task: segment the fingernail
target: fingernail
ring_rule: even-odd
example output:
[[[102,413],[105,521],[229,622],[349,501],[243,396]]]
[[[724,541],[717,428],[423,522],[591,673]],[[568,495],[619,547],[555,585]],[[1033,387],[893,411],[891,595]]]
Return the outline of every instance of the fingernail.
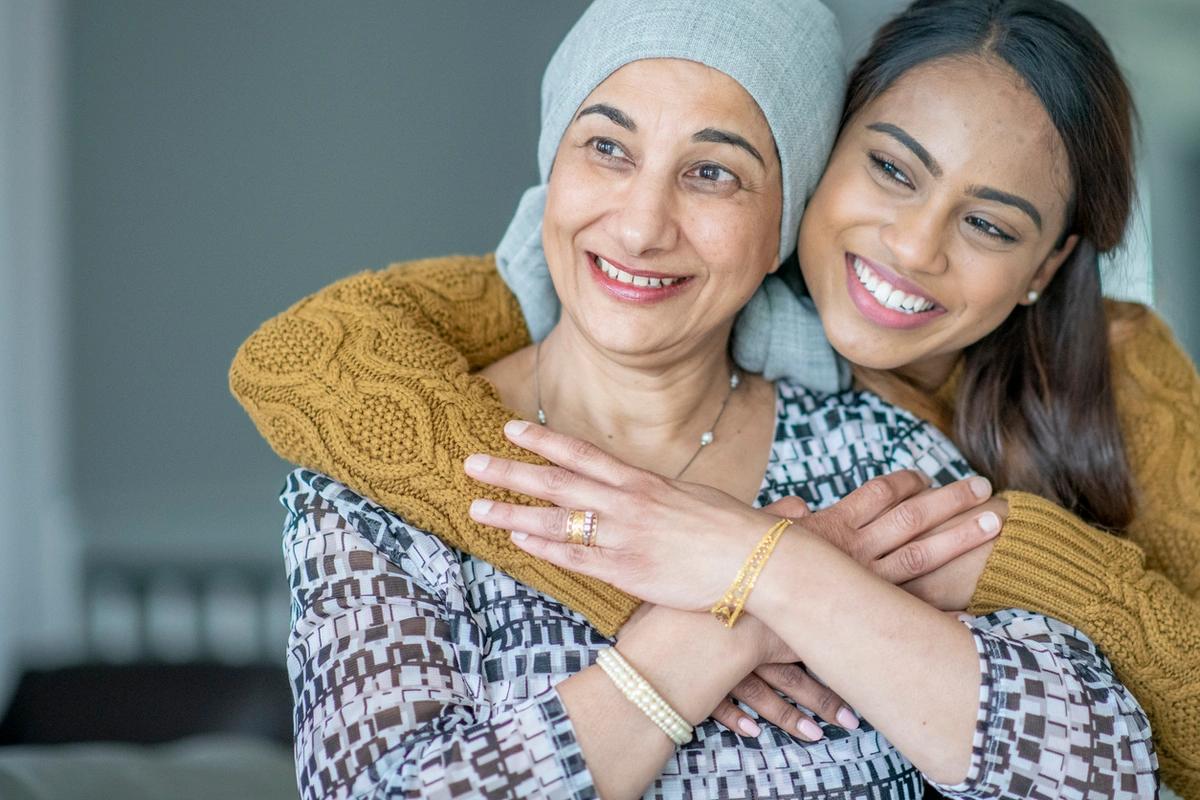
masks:
[[[843,707],[836,713],[836,720],[845,730],[856,730],[859,726],[859,720],[855,714],[847,707]]]
[[[969,487],[974,495],[979,498],[986,498],[990,496],[992,491],[990,482],[985,478],[976,476],[969,480]]]
[[[742,733],[747,736],[757,738],[761,733],[761,727],[748,717],[742,717],[737,724]]]
[[[473,516],[484,516],[488,514],[494,505],[493,501],[486,499],[475,499],[470,506],[470,514]]]
[[[998,516],[994,513],[989,511],[981,515],[978,519],[978,524],[982,531],[990,535],[996,534],[1001,529],[1001,522]]]
[[[527,533],[516,531],[512,531],[511,536],[512,540],[516,542],[521,542],[525,541],[528,537]]]
[[[964,613],[960,613],[956,615],[956,619],[964,624],[968,625],[972,625],[976,619],[968,614]]]
[[[804,718],[799,721],[797,726],[799,733],[804,737],[811,741],[817,741],[824,737],[822,729],[812,719]]]
[[[490,462],[490,457],[482,454],[473,454],[466,459],[464,463],[465,469],[469,472],[481,472],[485,470]]]
[[[505,424],[504,429],[505,433],[512,437],[518,437],[529,427],[529,423],[522,420],[511,420]]]

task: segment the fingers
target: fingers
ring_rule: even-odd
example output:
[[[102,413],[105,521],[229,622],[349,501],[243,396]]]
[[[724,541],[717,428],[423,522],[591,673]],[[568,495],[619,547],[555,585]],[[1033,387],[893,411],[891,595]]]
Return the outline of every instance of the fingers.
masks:
[[[581,476],[616,486],[647,476],[656,477],[653,473],[634,467],[605,452],[591,443],[552,431],[541,425],[535,425],[522,420],[511,420],[504,426],[504,434],[515,444],[539,455],[557,465]]]
[[[548,539],[529,535],[521,531],[510,533],[511,541],[518,547],[536,557],[571,571],[612,583],[617,576],[620,565],[609,554],[596,547],[588,547],[552,541]]]
[[[892,552],[907,542],[933,530],[946,521],[981,504],[990,498],[992,489],[990,483],[986,478],[975,476],[937,488],[924,491],[899,503],[862,529],[859,547],[873,557]]]
[[[873,572],[891,583],[899,585],[934,571],[996,536],[1002,528],[1000,517],[989,510],[977,514],[964,515],[963,519],[939,530],[933,534],[907,543],[875,561],[871,566]]]
[[[572,508],[597,508],[602,501],[604,487],[591,479],[560,467],[528,464],[507,459],[479,454],[473,454],[464,461],[464,470],[472,477],[481,482],[551,502],[556,505]]]
[[[820,740],[824,735],[819,725],[795,705],[782,697],[761,677],[755,673],[751,673],[733,688],[731,695],[752,709],[762,718],[776,725],[788,733],[806,741],[813,742]]]
[[[510,531],[519,531],[550,540],[564,542],[568,540],[567,522],[569,510],[558,507],[531,507],[512,504],[494,502],[488,499],[475,499],[470,506],[470,516],[476,521],[486,525]]]
[[[858,729],[859,720],[846,703],[832,690],[812,677],[800,664],[764,664],[754,671],[769,684],[786,695],[794,702],[812,711],[828,723],[838,725],[849,730]]]
[[[724,699],[710,716],[716,721],[732,731],[748,737],[755,738],[761,734],[761,726],[728,699]]]
[[[913,470],[902,470],[870,480],[852,492],[828,510],[840,516],[842,520],[854,528],[860,528],[873,521],[896,505],[926,489],[929,485],[928,479],[920,473]]]
[[[763,507],[763,510],[780,517],[795,519],[811,514],[811,510],[806,502],[798,496],[789,496],[780,499]]]

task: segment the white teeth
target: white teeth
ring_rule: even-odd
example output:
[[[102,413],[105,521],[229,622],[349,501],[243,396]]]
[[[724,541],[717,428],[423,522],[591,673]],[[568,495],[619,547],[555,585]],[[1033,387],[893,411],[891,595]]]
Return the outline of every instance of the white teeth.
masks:
[[[860,281],[867,290],[883,306],[906,313],[919,313],[931,309],[935,306],[934,302],[921,296],[909,294],[899,289],[893,288],[887,281],[883,280],[877,275],[860,259],[856,257],[853,264],[854,269]]]
[[[886,305],[891,294],[892,290],[891,284],[885,281],[881,281],[880,283],[872,293],[881,305]]]
[[[625,284],[629,284],[637,287],[656,288],[663,288],[671,286],[679,282],[682,278],[660,278],[637,276],[620,269],[611,264],[601,257],[597,256],[596,261],[602,272],[611,278]]]

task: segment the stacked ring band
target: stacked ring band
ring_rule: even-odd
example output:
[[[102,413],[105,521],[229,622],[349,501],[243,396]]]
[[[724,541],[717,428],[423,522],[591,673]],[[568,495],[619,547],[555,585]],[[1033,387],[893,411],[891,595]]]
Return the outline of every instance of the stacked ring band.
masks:
[[[572,544],[580,544],[586,546],[595,546],[598,515],[593,511],[573,510],[568,513],[567,522],[568,542]]]

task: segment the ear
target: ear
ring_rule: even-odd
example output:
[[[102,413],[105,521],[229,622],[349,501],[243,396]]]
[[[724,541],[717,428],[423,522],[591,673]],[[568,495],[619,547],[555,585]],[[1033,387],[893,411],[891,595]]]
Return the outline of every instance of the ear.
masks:
[[[1077,234],[1072,234],[1066,238],[1061,246],[1051,251],[1034,274],[1026,288],[1026,292],[1035,292],[1040,295],[1053,278],[1064,263],[1071,257],[1075,250],[1080,238]],[[1033,301],[1024,298],[1019,302],[1023,305],[1032,305]]]

